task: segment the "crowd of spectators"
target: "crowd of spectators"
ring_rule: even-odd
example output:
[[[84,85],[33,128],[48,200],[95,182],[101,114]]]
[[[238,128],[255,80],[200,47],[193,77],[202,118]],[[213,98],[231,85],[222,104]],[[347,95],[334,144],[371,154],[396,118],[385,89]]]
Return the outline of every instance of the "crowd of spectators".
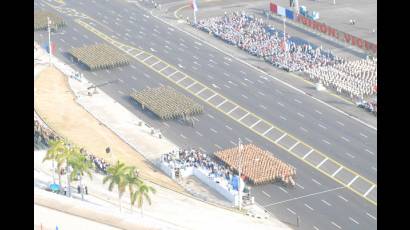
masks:
[[[83,153],[86,157],[89,160],[93,162],[97,171],[98,172],[102,172],[100,173],[106,174],[107,172],[107,170],[110,166],[110,164],[103,159],[99,158],[83,149],[81,149],[81,153]]]
[[[196,149],[192,149],[188,150],[181,149],[179,150],[175,150],[168,153],[162,155],[162,161],[170,164],[172,168],[178,168],[183,170],[187,167],[193,167],[200,168],[204,169],[209,172],[208,176],[215,178],[223,178],[227,180],[227,181],[231,181],[234,175],[232,171],[228,168],[220,164],[219,164],[208,155],[203,153]]]
[[[301,42],[301,40],[292,39],[286,33],[285,43],[283,33],[270,27],[264,22],[262,18],[256,18],[244,12],[233,12],[235,13],[225,15],[221,17],[214,17],[200,20],[195,26],[199,29],[208,32],[230,44],[238,47],[256,56],[261,57],[275,66],[290,71],[304,71],[311,68],[329,65],[337,62],[341,60],[328,52],[319,47],[315,48],[306,42]]]

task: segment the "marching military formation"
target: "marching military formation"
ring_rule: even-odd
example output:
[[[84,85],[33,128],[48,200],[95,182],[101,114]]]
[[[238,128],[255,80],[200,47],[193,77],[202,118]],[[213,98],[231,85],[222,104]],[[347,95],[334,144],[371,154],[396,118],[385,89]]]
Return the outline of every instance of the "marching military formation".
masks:
[[[242,174],[247,177],[248,180],[255,185],[264,184],[280,180],[287,184],[295,185],[294,178],[296,174],[296,169],[292,166],[285,163],[275,157],[271,153],[252,144],[243,145],[243,148],[239,154],[238,147],[215,152],[215,156],[229,166],[237,171],[242,163]],[[240,157],[242,161],[240,164]]]
[[[36,11],[38,12],[34,12],[34,29],[35,31],[42,30],[46,30],[48,26],[47,16],[50,19],[51,23],[51,28],[55,30],[64,26],[65,26],[65,23],[62,18],[55,14],[49,12],[41,11]]]
[[[203,107],[195,102],[191,99],[173,89],[172,87],[161,87],[150,89],[144,89],[138,92],[131,93],[132,98],[142,105],[143,109],[146,107],[147,108],[154,113],[159,117],[164,120],[176,119],[177,118],[182,118],[186,119],[195,115],[197,115],[203,112]]]
[[[127,65],[129,64],[129,59],[119,51],[115,49],[115,48],[105,44],[95,44],[97,45],[92,45],[78,48],[74,48],[68,52],[79,62],[87,66],[91,70],[96,70],[109,69]]]

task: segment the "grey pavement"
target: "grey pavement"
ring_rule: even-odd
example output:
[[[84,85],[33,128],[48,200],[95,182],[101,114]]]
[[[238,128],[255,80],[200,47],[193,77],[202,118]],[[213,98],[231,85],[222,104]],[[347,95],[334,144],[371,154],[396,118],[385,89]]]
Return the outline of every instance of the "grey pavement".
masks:
[[[267,207],[274,214],[278,213],[290,220],[295,218],[295,214],[287,210],[288,208],[302,217],[302,229],[311,229],[313,225],[319,228],[332,225],[328,219],[344,228],[355,229],[356,223],[350,220],[347,213],[365,229],[375,228],[376,221],[367,215],[376,216],[376,208],[359,197],[346,189],[332,190],[340,187],[340,185],[297,159],[234,122],[215,110],[207,108],[204,115],[199,117],[194,129],[183,125],[178,122],[162,122],[150,114],[140,110],[125,94],[134,88],[138,90],[147,86],[170,85],[170,83],[139,63],[132,61],[131,66],[111,71],[99,71],[96,75],[84,72],[86,78],[95,83],[121,78],[124,83],[114,84],[101,89],[143,120],[148,121],[154,127],[161,129],[162,133],[179,146],[189,146],[200,147],[210,153],[221,147],[224,148],[233,146],[229,141],[235,141],[239,137],[244,137],[269,150],[281,159],[294,165],[298,171],[297,183],[301,186],[292,191],[274,184],[254,188],[257,203]],[[213,71],[207,67],[203,71],[189,70],[194,64],[190,52],[184,52],[190,49],[177,46],[182,43],[189,47],[198,47],[201,52],[197,52],[199,58],[207,60],[203,55],[207,55],[219,63],[226,61],[223,55],[209,47],[198,45],[192,39],[165,26],[151,19],[149,14],[142,12],[138,22],[145,26],[133,25],[138,28],[137,33],[126,28],[121,29],[120,23],[117,23],[118,30],[105,32],[121,38],[123,42],[134,44],[148,50],[153,47],[155,54],[175,65],[179,64],[184,67],[183,71],[193,71],[188,73],[204,82],[207,77],[202,72]],[[233,71],[238,70],[235,76],[239,76],[241,70],[249,74],[247,79],[256,82],[260,80],[265,83],[253,88],[241,88],[245,96],[250,98],[245,107],[252,106],[251,100],[258,102],[263,99],[251,95],[254,91],[259,89],[265,84],[272,84],[270,88],[274,88],[283,93],[283,92],[307,105],[303,109],[314,107],[324,115],[322,116],[313,110],[313,117],[319,120],[337,116],[344,125],[351,125],[347,128],[352,136],[366,129],[325,107],[306,98],[293,97],[298,93],[284,87],[272,80],[258,79],[260,74],[249,68],[237,63],[228,68]],[[56,37],[61,52],[73,46],[78,46],[84,43],[88,44],[101,40],[69,20],[67,16],[68,26],[65,30],[65,36]],[[335,213],[330,213],[327,209],[328,205],[320,200],[313,203],[318,206],[313,211],[304,206],[289,207],[294,202],[307,200],[313,197],[320,197],[331,203]],[[224,80],[212,82],[219,88],[213,89],[227,96],[225,90],[225,84],[232,88],[237,86],[229,83],[229,81],[237,85],[242,85],[238,80],[219,74],[218,79]],[[272,106],[267,113],[260,109],[256,113],[262,116],[269,116],[274,112],[283,110],[282,106],[278,107],[273,105],[278,101],[274,101],[267,105]],[[158,31],[163,31],[160,35],[170,43],[163,42],[161,47],[153,34],[157,33],[152,29],[153,33],[148,32],[153,27]],[[176,53],[182,61],[177,60],[172,63],[172,55],[166,55],[164,44],[173,50],[169,52]],[[232,93],[234,100],[241,103],[242,96]],[[45,40],[44,33],[42,39],[37,32],[34,37],[41,41]],[[91,15],[90,9],[83,5],[83,11]],[[114,11],[122,11],[122,7],[109,7]],[[367,134],[368,138],[375,141],[375,134]],[[177,42],[169,34],[184,40]],[[284,116],[289,120],[292,114],[286,115],[278,114],[276,116]],[[294,103],[289,100],[289,107],[298,107]],[[270,204],[285,201],[280,204],[283,208]],[[56,56],[69,61],[60,53]],[[97,12],[104,12],[103,9],[95,7]],[[240,81],[250,86],[243,77]],[[132,8],[133,13],[138,12],[138,8]],[[108,14],[101,17],[106,21],[114,19],[104,19]],[[276,93],[273,97],[280,97],[280,93]],[[282,96],[280,100],[286,100],[287,96]],[[296,200],[287,201],[285,200],[303,197]],[[144,24],[149,22],[152,26],[148,27]],[[210,131],[211,126],[217,133]],[[331,132],[340,132],[340,128]],[[98,18],[98,13],[91,16]],[[293,124],[286,124],[287,129]],[[305,121],[304,124],[313,122]],[[326,136],[332,135],[326,132]],[[316,131],[317,128],[308,132]],[[268,95],[269,89],[265,91]],[[347,203],[346,207],[341,205]],[[327,122],[334,122],[333,119]],[[368,158],[362,161],[367,162]],[[129,6],[127,11],[131,11]],[[208,66],[201,62],[203,66]],[[356,129],[361,131],[351,131]],[[147,40],[151,42],[143,42]],[[185,60],[188,56],[189,60]]]

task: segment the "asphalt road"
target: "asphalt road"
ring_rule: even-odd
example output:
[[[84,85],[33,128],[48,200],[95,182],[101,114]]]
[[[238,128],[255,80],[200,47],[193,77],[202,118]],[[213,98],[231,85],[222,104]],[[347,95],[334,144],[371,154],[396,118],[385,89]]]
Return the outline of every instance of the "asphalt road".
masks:
[[[215,90],[315,147],[371,180],[376,181],[376,173],[373,168],[376,163],[376,133],[368,128],[300,95],[268,78],[260,78],[257,72],[238,63],[225,59],[221,53],[204,45],[199,45],[189,37],[169,28],[136,7],[126,7],[126,2],[114,1],[98,4],[82,1],[66,1],[67,5],[96,19],[111,28],[115,28],[115,32],[101,26],[100,30],[117,37],[123,42],[152,52],[175,66],[182,65],[182,70]],[[119,83],[108,85],[101,89],[140,117],[161,130],[163,134],[180,146],[200,147],[210,153],[220,148],[232,147],[240,136],[245,143],[250,141],[270,151],[283,160],[295,166],[298,170],[297,187],[291,190],[273,184],[255,187],[252,192],[256,196],[256,201],[284,221],[295,223],[296,215],[300,216],[302,229],[338,229],[337,225],[345,229],[376,229],[377,212],[376,207],[294,157],[210,107],[205,107],[205,113],[199,117],[194,129],[176,121],[162,122],[150,113],[143,111],[127,96],[129,92],[150,86],[169,85],[179,90],[176,86],[134,60],[130,66],[110,71],[99,71],[94,74],[83,70],[85,77],[94,83],[98,83],[120,78]],[[65,16],[68,26],[54,36],[59,51],[58,56],[69,62],[60,52],[70,48],[102,41],[98,37],[72,22],[73,18]],[[46,41],[46,32],[35,32],[35,39],[41,42]],[[324,137],[331,145],[319,143]],[[363,152],[364,147],[375,154]],[[130,22],[123,17],[133,17]],[[34,1],[37,8],[41,1]],[[343,141],[342,136],[351,142]],[[344,150],[353,156],[346,155]],[[181,92],[189,96],[185,90]]]

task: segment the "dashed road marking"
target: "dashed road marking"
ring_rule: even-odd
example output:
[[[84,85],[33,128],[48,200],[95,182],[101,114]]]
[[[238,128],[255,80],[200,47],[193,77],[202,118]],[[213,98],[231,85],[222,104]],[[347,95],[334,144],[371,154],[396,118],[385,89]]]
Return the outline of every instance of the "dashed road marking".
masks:
[[[298,112],[297,115],[301,116],[299,117],[304,117],[304,115]]]
[[[279,189],[286,193],[288,193],[288,191],[287,191],[281,187],[279,187]]]
[[[280,102],[278,102],[276,103],[282,107],[284,107],[284,104]]]
[[[280,117],[281,119],[286,120],[287,120],[285,117],[281,116]]]
[[[222,149],[222,147],[216,144],[213,145],[219,149]]]
[[[179,135],[184,139],[188,139],[182,134]]]
[[[295,215],[297,215],[295,214],[297,213],[292,210],[288,208],[287,209],[288,211]]]
[[[323,185],[321,183],[316,180],[312,178],[311,180],[315,183],[319,185]]]
[[[345,154],[352,158],[355,158],[355,156],[347,152],[345,152]]]
[[[345,126],[342,122],[338,121],[336,121],[339,125],[344,126]]]
[[[214,118],[211,114],[207,113],[206,115],[212,119],[214,119]]]
[[[350,140],[345,137],[342,136],[341,138],[347,142],[350,142]]]
[[[372,155],[375,155],[373,152],[367,149],[365,149],[365,151]]]
[[[321,115],[322,115],[322,112],[321,112],[317,110],[315,110],[315,112]]]
[[[305,206],[312,211],[314,211],[314,209],[305,203],[304,202],[304,206]]]
[[[218,133],[215,129],[211,128],[210,129],[211,131],[215,133]]]
[[[302,103],[300,100],[296,99],[294,99],[294,101],[300,104]]]
[[[366,212],[366,215],[373,219],[377,221],[377,218],[370,214]]]
[[[302,127],[299,127],[302,131],[307,132],[308,132],[308,130]]]
[[[226,128],[230,130],[232,130],[232,128],[226,125],[225,126]]]
[[[326,129],[328,128],[323,125],[322,124],[318,124],[318,126],[324,129]]]
[[[200,132],[196,131],[196,134],[202,137],[203,136]]]
[[[366,134],[360,133],[359,134],[365,138],[368,138],[368,136],[364,135]]]
[[[330,206],[332,206],[330,203],[325,200],[322,199],[321,201],[327,205]]]
[[[348,202],[348,200],[347,199],[340,195],[338,195],[338,197],[346,202]]]
[[[296,182],[296,186],[297,186],[302,189],[303,189],[305,188],[301,185],[297,183]]]
[[[340,229],[343,229],[341,227],[332,221],[331,220],[331,224],[335,226]]]
[[[331,145],[329,144],[331,143],[326,140],[322,139],[323,142],[329,145]]]
[[[350,220],[355,223],[359,225],[359,224],[356,220],[351,217],[349,217],[349,221]]]
[[[267,193],[262,190],[262,193],[270,198],[271,196]]]

